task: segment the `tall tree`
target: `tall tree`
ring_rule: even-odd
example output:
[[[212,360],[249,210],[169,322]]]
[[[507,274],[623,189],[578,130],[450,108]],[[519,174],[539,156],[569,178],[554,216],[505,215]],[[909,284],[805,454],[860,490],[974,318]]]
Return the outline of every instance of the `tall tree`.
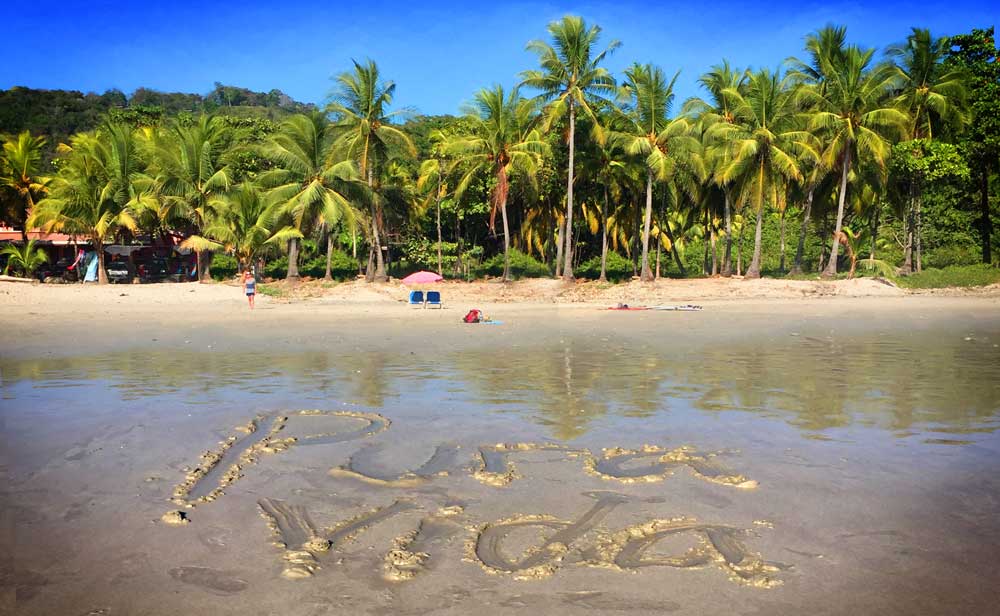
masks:
[[[261,174],[259,181],[262,186],[269,189],[267,198],[281,204],[293,227],[306,237],[321,222],[331,225],[340,220],[352,221],[357,214],[348,197],[359,181],[354,162],[350,160],[336,160],[332,125],[321,112],[315,112],[309,115],[294,115],[283,122],[262,148],[263,154],[274,163],[274,168]],[[286,279],[295,280],[299,278],[298,267],[299,237],[288,237],[288,265]]]
[[[445,145],[446,152],[453,157],[461,175],[455,190],[456,199],[460,199],[476,176],[486,172],[493,180],[490,196],[490,228],[494,228],[496,212],[501,212],[504,241],[504,281],[510,280],[510,264],[509,260],[510,234],[507,208],[511,175],[517,174],[529,180],[533,178],[542,155],[548,147],[533,126],[536,106],[533,101],[521,98],[517,87],[506,93],[501,85],[492,88],[480,90],[476,95],[469,116],[472,132],[451,137]]]
[[[798,129],[796,119],[798,111],[791,79],[765,69],[749,74],[745,88],[727,88],[723,93],[730,101],[734,123],[716,123],[710,130],[710,137],[726,142],[731,150],[727,161],[719,174],[719,179],[725,183],[733,182],[738,188],[739,200],[751,206],[756,214],[756,223],[754,253],[746,274],[747,278],[760,278],[761,260],[762,217],[765,206],[779,207],[785,198],[789,181],[800,180],[802,175],[796,153],[811,149],[810,135]]]
[[[393,81],[383,81],[375,61],[369,60],[363,64],[354,60],[354,70],[337,75],[328,110],[335,117],[337,137],[335,143],[336,147],[358,162],[361,177],[367,182],[370,196],[374,196],[375,182],[382,164],[401,152],[415,156],[416,151],[412,141],[404,132],[392,124],[393,119],[407,113],[406,109],[389,112],[396,86]],[[371,198],[369,202],[372,243],[366,277],[369,282],[375,281],[382,282],[388,280],[382,250],[382,213],[378,199]]]
[[[222,160],[231,143],[231,133],[222,118],[209,114],[202,114],[192,121],[173,120],[165,134],[153,136],[152,165],[161,196],[161,219],[177,213],[189,219],[197,235],[202,233],[214,216],[211,208],[215,199],[230,189],[230,177],[228,168]],[[210,260],[205,258],[207,249],[196,248],[198,281],[210,280]]]
[[[573,280],[572,220],[574,203],[573,190],[574,186],[575,134],[577,109],[594,121],[595,127],[600,128],[591,103],[596,98],[614,93],[615,81],[606,68],[599,66],[621,44],[615,39],[602,52],[594,53],[602,30],[597,24],[589,27],[581,17],[568,15],[549,24],[548,29],[552,43],[536,40],[528,43],[527,49],[538,55],[541,69],[522,72],[522,84],[540,90],[542,100],[551,101],[545,114],[546,124],[550,125],[554,119],[567,115],[569,119],[568,139],[569,157],[567,168],[566,220],[564,236],[565,240],[563,278],[568,281]]]
[[[0,137],[3,142],[2,154],[0,154],[0,188],[9,191],[15,205],[17,220],[21,225],[22,240],[27,245],[28,238],[26,221],[38,198],[44,195],[49,180],[40,176],[42,160],[42,152],[46,144],[46,138],[32,136],[30,132],[24,131],[13,138]]]
[[[823,272],[823,277],[836,276],[840,233],[842,229],[849,177],[853,165],[861,159],[884,169],[890,150],[889,137],[903,130],[908,119],[906,114],[893,106],[890,96],[898,84],[899,77],[898,70],[892,64],[873,64],[874,49],[864,49],[852,45],[835,54],[818,57],[818,70],[822,77],[818,82],[813,76],[811,82],[799,89],[802,103],[809,109],[810,116],[809,129],[821,132],[826,146],[822,154],[822,165],[828,169],[840,168],[840,180],[838,192],[838,208],[829,261]]]
[[[707,128],[718,122],[732,123],[735,119],[731,110],[729,100],[723,93],[727,89],[740,89],[746,81],[746,72],[732,68],[726,59],[721,64],[711,67],[710,71],[702,75],[699,79],[701,86],[709,92],[711,99],[707,101],[699,98],[692,98],[685,102],[684,113],[696,116],[702,125],[703,135],[707,135]],[[729,277],[732,270],[732,186],[728,184],[719,184],[720,180],[717,172],[725,167],[727,154],[731,151],[726,147],[712,147],[705,150],[706,165],[712,170],[713,180],[722,188],[724,199],[725,243],[722,262],[721,275]]]
[[[948,65],[965,70],[967,77],[968,101],[971,113],[970,129],[962,141],[963,148],[967,153],[974,173],[979,194],[979,218],[977,222],[981,237],[982,259],[984,263],[992,263],[992,223],[990,203],[990,175],[1000,169],[1000,60],[994,36],[994,27],[986,29],[974,29],[971,33],[950,37],[951,54],[947,61]]]
[[[140,159],[137,142],[130,126],[116,123],[106,123],[95,133],[82,133],[73,138],[70,145],[60,145],[61,164],[59,173],[54,178],[49,196],[39,202],[27,221],[30,226],[36,226],[48,232],[59,231],[83,235],[89,238],[98,257],[98,283],[107,284],[107,277],[104,262],[104,247],[122,227],[133,231],[138,228],[135,217],[137,212],[158,205]]]
[[[650,226],[652,220],[653,180],[667,181],[673,178],[675,169],[679,161],[703,174],[704,170],[700,152],[700,141],[691,135],[691,124],[683,117],[668,119],[674,97],[673,88],[679,72],[668,82],[661,68],[651,65],[634,64],[624,72],[626,79],[621,90],[622,98],[627,101],[624,110],[628,121],[626,130],[618,134],[627,152],[641,157],[646,167],[646,205],[643,223],[640,276],[643,281],[654,280],[648,259]]]

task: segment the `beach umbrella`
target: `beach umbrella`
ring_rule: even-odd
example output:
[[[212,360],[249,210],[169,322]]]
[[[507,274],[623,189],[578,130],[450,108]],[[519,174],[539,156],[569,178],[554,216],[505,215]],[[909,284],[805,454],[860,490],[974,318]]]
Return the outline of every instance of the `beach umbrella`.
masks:
[[[442,276],[436,273],[427,271],[418,271],[403,278],[401,282],[404,284],[429,284],[439,282],[443,280]]]

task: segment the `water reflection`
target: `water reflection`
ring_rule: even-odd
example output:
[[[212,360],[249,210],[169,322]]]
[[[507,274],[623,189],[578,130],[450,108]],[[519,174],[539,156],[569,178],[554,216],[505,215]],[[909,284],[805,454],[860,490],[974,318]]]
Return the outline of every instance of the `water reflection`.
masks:
[[[682,408],[705,412],[742,411],[781,419],[809,434],[836,427],[871,426],[905,435],[918,429],[957,434],[996,430],[1000,425],[1000,351],[991,344],[923,333],[917,340],[903,334],[847,339],[792,337],[765,345],[710,345],[685,353],[677,349],[634,348],[620,343],[569,339],[556,344],[457,352],[431,360],[411,354],[386,351],[340,355],[322,352],[276,353],[132,352],[52,359],[0,361],[5,398],[9,400],[26,386],[34,389],[78,387],[103,380],[125,401],[174,393],[205,403],[224,400],[235,389],[254,396],[292,392],[301,397],[329,402],[344,401],[378,409],[403,396],[421,396],[432,404],[445,400],[479,412],[512,411],[546,426],[554,438],[571,439],[584,435],[599,418],[619,416],[649,416]]]

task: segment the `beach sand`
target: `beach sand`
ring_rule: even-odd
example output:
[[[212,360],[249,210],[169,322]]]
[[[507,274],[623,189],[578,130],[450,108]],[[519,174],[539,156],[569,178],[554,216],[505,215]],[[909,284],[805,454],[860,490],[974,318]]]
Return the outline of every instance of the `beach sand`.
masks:
[[[260,297],[252,313],[235,285],[44,286],[0,282],[0,308],[5,494],[0,612],[23,614],[664,614],[942,614],[991,612],[998,597],[1000,458],[1000,291],[911,294],[877,282],[683,281],[605,286],[542,281],[442,285],[445,310],[410,308],[402,285],[307,285],[283,298]],[[700,304],[702,312],[607,311],[617,304]],[[459,320],[477,307],[502,325],[464,325]]]

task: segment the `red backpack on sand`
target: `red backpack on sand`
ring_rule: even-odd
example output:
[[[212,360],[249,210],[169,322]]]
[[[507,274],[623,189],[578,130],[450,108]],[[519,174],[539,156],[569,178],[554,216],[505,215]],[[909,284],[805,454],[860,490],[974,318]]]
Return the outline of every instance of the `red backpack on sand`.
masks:
[[[476,309],[472,309],[464,316],[463,321],[466,323],[479,323],[482,319],[482,312]]]

